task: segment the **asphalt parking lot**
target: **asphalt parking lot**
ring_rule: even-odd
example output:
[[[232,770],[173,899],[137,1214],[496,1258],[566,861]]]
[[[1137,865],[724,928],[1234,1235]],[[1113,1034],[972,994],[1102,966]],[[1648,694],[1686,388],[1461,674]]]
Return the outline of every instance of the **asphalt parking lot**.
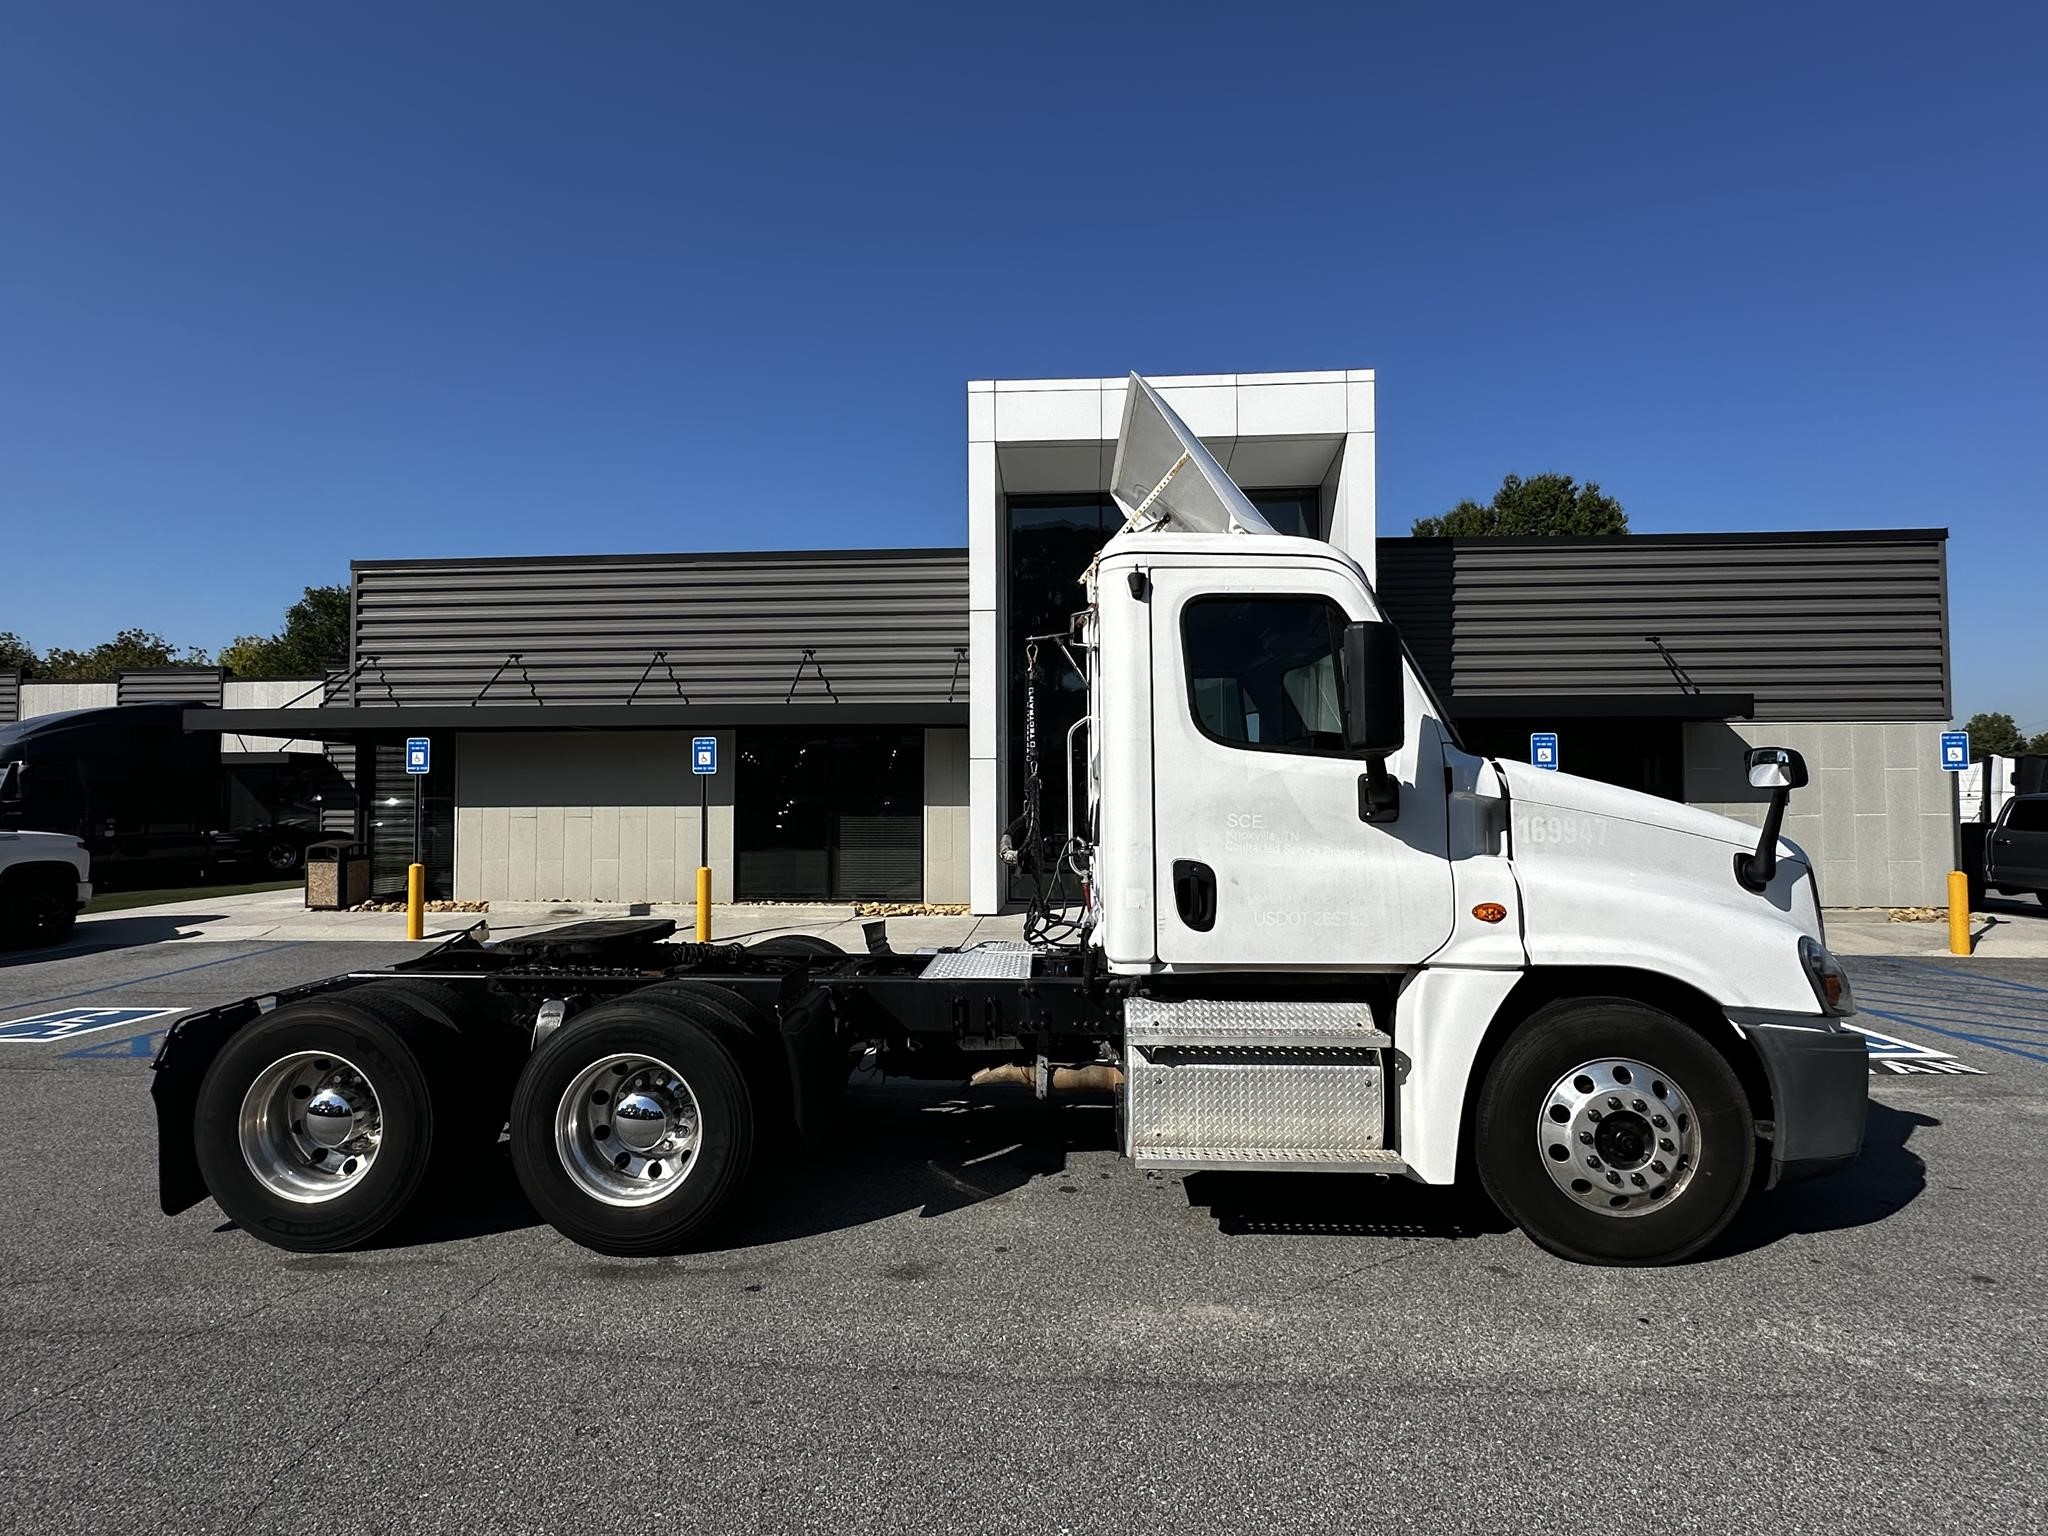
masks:
[[[0,1038],[1,1528],[10,1531],[545,1531],[1762,1530],[2042,1529],[2048,1518],[2041,1430],[2048,1284],[2048,961],[1852,960],[1864,1020],[1901,1044],[1879,1047],[1866,1154],[1848,1175],[1780,1192],[1708,1259],[1657,1272],[1580,1269],[1551,1258],[1455,1194],[1362,1178],[1145,1175],[1114,1156],[1109,1110],[897,1085],[858,1087],[835,1145],[762,1181],[757,1212],[717,1250],[654,1263],[602,1260],[558,1238],[525,1209],[501,1154],[479,1167],[458,1208],[402,1244],[346,1256],[292,1257],[226,1227],[210,1202],[169,1220],[156,1210],[147,1059],[159,1020],[138,1017],[43,1044]],[[91,1008],[192,1008],[401,956],[402,944],[164,944],[0,962],[0,1021]]]

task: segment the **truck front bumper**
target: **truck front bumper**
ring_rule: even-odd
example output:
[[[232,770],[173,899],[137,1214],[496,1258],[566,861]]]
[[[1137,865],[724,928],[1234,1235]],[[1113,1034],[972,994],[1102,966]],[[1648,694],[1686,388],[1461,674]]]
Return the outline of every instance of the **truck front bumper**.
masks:
[[[1862,1148],[1868,1099],[1868,1052],[1865,1038],[1832,1017],[1732,1009],[1728,1016],[1757,1050],[1769,1083],[1775,1127],[1769,1181],[1771,1185],[1819,1176],[1849,1164]]]

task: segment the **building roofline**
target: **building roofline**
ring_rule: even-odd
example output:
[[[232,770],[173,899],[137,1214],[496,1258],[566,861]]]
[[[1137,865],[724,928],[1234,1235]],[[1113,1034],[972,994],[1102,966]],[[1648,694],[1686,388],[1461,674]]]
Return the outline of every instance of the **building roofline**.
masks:
[[[384,569],[465,568],[543,563],[550,565],[606,564],[713,563],[783,559],[881,560],[926,557],[968,558],[968,548],[964,546],[815,548],[793,549],[515,555],[372,559],[350,560],[351,572]]]
[[[1950,532],[1944,526],[1888,529],[1848,529],[1780,530],[1744,532],[1666,532],[1590,535],[1532,535],[1510,536],[1480,535],[1379,535],[1376,542],[1421,545],[1461,544],[1508,548],[1591,547],[1653,543],[1683,543],[1693,545],[1733,545],[1767,543],[1848,543],[1946,541]]]

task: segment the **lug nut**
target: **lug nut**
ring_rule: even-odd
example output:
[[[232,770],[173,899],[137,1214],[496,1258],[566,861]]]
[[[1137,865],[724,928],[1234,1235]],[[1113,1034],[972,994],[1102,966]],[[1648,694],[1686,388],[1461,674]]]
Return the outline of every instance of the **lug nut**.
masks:
[[[1603,1166],[1600,1158],[1596,1156],[1588,1156],[1585,1160],[1587,1166],[1591,1169],[1598,1170]]]
[[[1675,1145],[1671,1139],[1667,1137],[1661,1137],[1658,1144],[1660,1149],[1668,1153],[1675,1151]]]
[[[1578,1137],[1581,1144],[1589,1145],[1593,1143],[1594,1138],[1591,1132],[1581,1131]]]
[[[1618,1110],[1622,1107],[1622,1102],[1619,1096],[1615,1095],[1610,1095],[1607,1100],[1608,1108]]]
[[[1652,1116],[1652,1125],[1657,1129],[1661,1131],[1667,1128],[1668,1123],[1663,1115],[1659,1114]]]
[[[1595,1109],[1589,1109],[1586,1111],[1587,1119],[1591,1122],[1599,1122],[1602,1118],[1601,1110]]]
[[[1619,1174],[1610,1170],[1606,1176],[1608,1182],[1613,1185],[1618,1185],[1622,1182]]]
[[[1630,1176],[1630,1182],[1637,1187],[1644,1187],[1646,1183],[1644,1176],[1640,1173],[1632,1173]]]
[[[1652,1171],[1661,1176],[1667,1173],[1667,1166],[1662,1160],[1655,1160],[1651,1164]]]
[[[1640,1098],[1631,1099],[1631,1106],[1635,1111],[1640,1112],[1644,1111],[1646,1107],[1645,1101]]]

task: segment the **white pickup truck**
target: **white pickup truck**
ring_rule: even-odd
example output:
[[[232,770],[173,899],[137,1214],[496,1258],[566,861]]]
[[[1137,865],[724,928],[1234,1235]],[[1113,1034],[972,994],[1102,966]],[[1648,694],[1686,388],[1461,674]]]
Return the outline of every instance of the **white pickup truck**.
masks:
[[[90,864],[86,847],[79,839],[65,834],[16,830],[7,824],[7,805],[17,798],[15,779],[19,766],[11,764],[0,775],[0,949],[59,943],[71,934],[77,915],[91,901]]]

